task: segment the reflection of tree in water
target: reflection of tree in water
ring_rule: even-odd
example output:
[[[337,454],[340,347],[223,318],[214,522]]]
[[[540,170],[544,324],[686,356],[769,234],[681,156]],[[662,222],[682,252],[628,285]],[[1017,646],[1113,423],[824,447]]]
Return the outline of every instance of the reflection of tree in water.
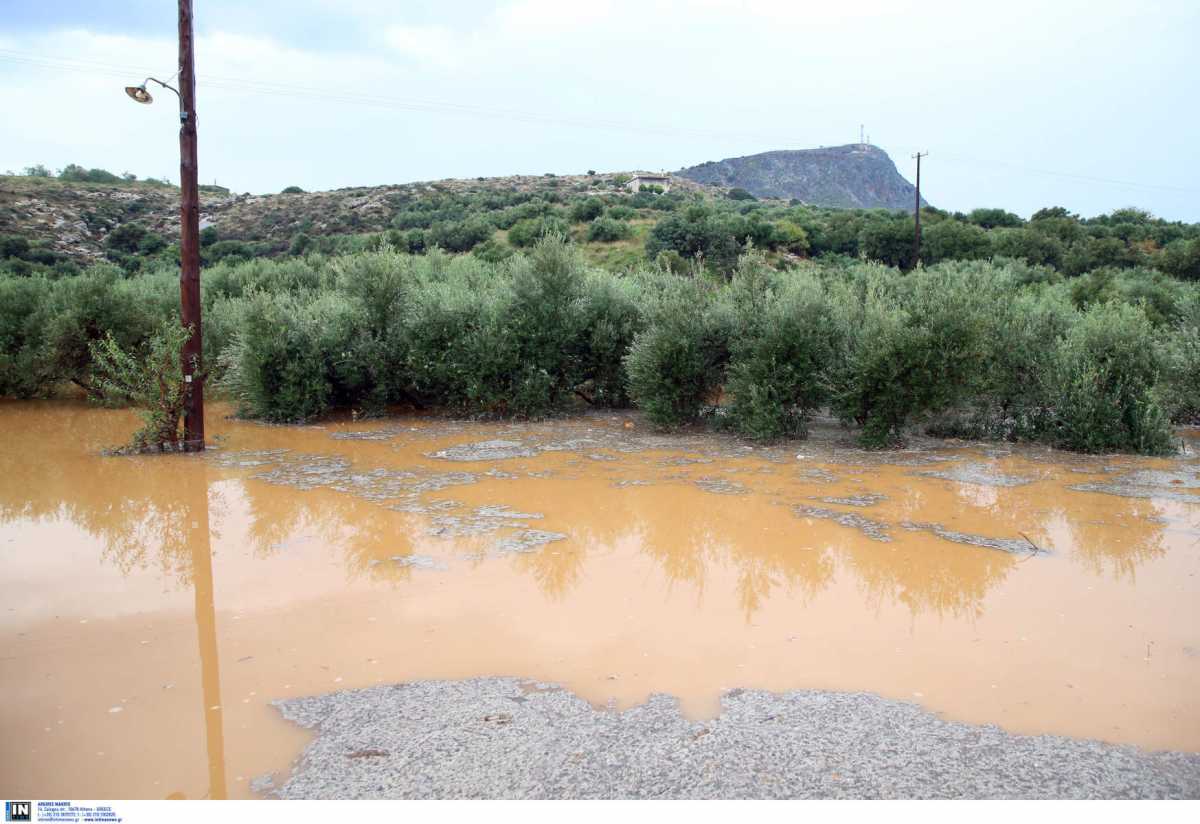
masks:
[[[803,550],[796,554],[774,552],[767,555],[759,552],[750,555],[737,551],[741,548],[726,544],[724,548],[725,557],[737,566],[739,600],[747,621],[776,587],[783,586],[793,593],[799,592],[807,602],[827,586],[832,579],[834,568],[832,560],[825,551]]]
[[[1099,493],[1076,493],[1076,497],[1087,497],[1071,508],[1057,510],[1055,514],[1070,536],[1071,557],[1095,575],[1107,574],[1113,578],[1125,578],[1132,582],[1136,579],[1137,567],[1144,563],[1162,557],[1167,551],[1165,525],[1161,520],[1165,509],[1151,500],[1123,497]]]
[[[190,583],[192,562],[190,545],[193,529],[208,529],[208,524],[196,521],[195,512],[208,510],[207,483],[185,483],[184,473],[204,472],[204,465],[186,456],[102,457],[87,449],[89,421],[112,413],[81,407],[76,408],[54,405],[44,414],[22,414],[20,431],[0,454],[0,521],[65,519],[104,543],[102,558],[126,574],[132,570],[154,568],[184,586]]]
[[[1030,497],[1026,487],[1000,487],[935,478],[921,479],[899,488],[887,504],[892,539],[890,543],[870,541],[848,532],[834,547],[842,566],[854,573],[869,605],[878,610],[886,602],[904,604],[914,616],[924,613],[961,618],[980,618],[986,595],[1012,572],[1019,558],[1001,550],[956,543],[924,532],[907,532],[898,525],[906,521],[929,522],[952,522],[954,515],[965,512],[974,520],[974,513],[968,507],[982,510],[978,529],[991,537],[1012,537],[1020,528],[1035,535],[1046,514],[1040,497]],[[973,531],[969,526],[960,528],[965,532]]]
[[[292,542],[311,537],[331,546],[340,547],[348,571],[375,579],[406,580],[411,576],[412,568],[394,563],[375,563],[413,554],[412,536],[422,528],[415,516],[390,510],[384,505],[346,493],[324,488],[304,490],[251,478],[242,482],[241,486],[249,514],[248,537],[255,556],[264,559],[286,553]]]
[[[835,547],[841,563],[855,574],[869,604],[878,610],[887,601],[904,604],[914,616],[926,612],[942,616],[950,615],[959,618],[977,618],[983,614],[982,604],[988,592],[1006,578],[1018,561],[1016,557],[1000,550],[953,544],[932,536],[914,535],[911,539],[921,545],[913,546],[849,540]]]
[[[516,568],[531,575],[545,594],[556,599],[561,599],[581,580],[587,549],[578,541],[560,541],[551,543],[533,552],[520,554],[515,560]]]
[[[905,534],[893,543],[874,542],[846,527],[832,524],[809,534],[799,522],[787,540],[765,540],[756,532],[757,522],[731,526],[727,511],[711,508],[698,511],[684,523],[661,517],[650,505],[648,516],[638,521],[642,536],[642,551],[658,561],[670,581],[689,581],[701,588],[710,565],[727,565],[736,570],[738,600],[748,620],[778,588],[809,601],[832,583],[838,565],[852,572],[860,582],[871,604],[893,601],[906,604],[913,613],[928,612],[958,615],[980,615],[986,593],[1006,577],[1017,559],[1001,551],[951,544],[939,538]],[[919,490],[909,490],[898,504],[902,513],[919,512],[924,496]],[[928,557],[904,555],[923,550],[902,548],[913,541],[929,542]],[[739,506],[736,497],[728,506]]]
[[[635,497],[630,501],[637,508],[629,514],[636,522],[641,551],[658,562],[668,581],[690,583],[702,597],[710,569],[721,565],[735,570],[737,598],[747,620],[777,588],[808,600],[827,586],[833,573],[833,564],[825,552],[799,546],[798,536],[768,540],[732,525],[721,515],[725,507],[693,509],[688,519],[672,519],[657,511],[652,499],[640,503]],[[726,506],[737,507],[741,498],[733,498]]]

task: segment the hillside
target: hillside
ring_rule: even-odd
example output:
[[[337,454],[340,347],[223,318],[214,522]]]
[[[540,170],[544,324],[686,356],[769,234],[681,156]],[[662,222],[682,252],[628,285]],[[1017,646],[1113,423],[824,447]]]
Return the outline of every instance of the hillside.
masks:
[[[652,264],[681,273],[697,266],[728,277],[746,249],[764,253],[770,266],[787,268],[808,257],[865,258],[907,270],[915,266],[913,218],[908,208],[879,208],[889,202],[903,203],[913,192],[883,153],[873,150],[819,165],[805,180],[832,187],[857,169],[862,177],[854,195],[870,208],[819,206],[781,197],[756,199],[743,190],[755,182],[743,176],[738,189],[671,176],[666,187],[629,191],[629,173],[517,176],[462,179],[310,192],[291,187],[284,193],[252,196],[204,186],[201,192],[201,253],[204,266],[262,258],[352,254],[386,245],[398,251],[420,255],[434,248],[453,254],[470,253],[492,264],[531,248],[546,234],[567,236],[590,263],[618,272]],[[179,191],[159,181],[79,181],[39,176],[0,176],[0,274],[66,276],[102,260],[131,273],[178,266]],[[1185,280],[1200,280],[1200,226],[1168,222],[1132,208],[1086,219],[1060,208],[1042,209],[1027,221],[1000,208],[978,208],[967,214],[925,209],[920,260],[928,266],[945,260],[1018,259],[1074,276],[1109,268],[1148,268]],[[782,152],[759,156],[798,178],[812,153]],[[756,165],[743,158],[721,167]]]
[[[851,144],[843,146],[803,150],[782,150],[704,163],[677,171],[678,176],[709,186],[739,187],[758,197],[793,199],[822,207],[909,209],[913,207],[914,186],[901,176],[887,153],[875,146]]]
[[[597,195],[621,202],[630,196],[624,184],[634,171],[577,175],[535,175],[443,180],[323,191],[255,195],[202,186],[201,227],[213,227],[222,240],[261,244],[255,254],[284,252],[296,236],[339,237],[395,229],[397,214],[406,210],[430,208],[451,201],[480,203],[485,209],[498,208],[500,200],[534,196],[568,209],[572,202]],[[179,231],[178,188],[146,181],[86,182],[29,176],[0,176],[0,236],[17,236],[80,265],[109,256],[110,235],[117,227],[132,223],[161,238],[176,238]],[[670,189],[676,194],[722,199],[731,187],[740,187],[761,198],[794,199],[820,206],[911,209],[914,188],[901,177],[885,151],[855,145],[836,148],[773,152],[703,164],[672,175]],[[641,240],[661,212],[650,211],[631,224],[634,237],[595,250],[606,263],[640,256]],[[459,219],[451,210],[440,210],[437,220]]]
[[[214,226],[222,239],[258,242],[286,246],[298,232],[321,237],[385,231],[399,210],[444,196],[469,197],[518,193],[538,194],[565,203],[594,195],[627,195],[624,183],[633,172],[561,176],[547,175],[457,179],[310,192],[253,195],[201,189],[201,227]],[[179,234],[179,189],[140,182],[88,183],[24,176],[0,176],[0,235],[17,235],[81,263],[105,257],[108,233],[122,224],[135,222],[156,234],[173,238]],[[672,181],[672,190],[683,193],[722,192],[678,177]]]

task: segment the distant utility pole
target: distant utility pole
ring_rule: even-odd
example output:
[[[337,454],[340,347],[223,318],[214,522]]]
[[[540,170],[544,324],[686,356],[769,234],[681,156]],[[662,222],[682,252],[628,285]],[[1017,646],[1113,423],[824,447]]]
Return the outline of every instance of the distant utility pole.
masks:
[[[178,11],[181,180],[181,263],[180,278],[182,323],[193,331],[182,351],[184,379],[190,387],[185,408],[184,425],[184,447],[186,451],[203,451],[205,447],[203,396],[203,373],[201,369],[201,319],[198,174],[192,7],[192,0],[179,0]]]
[[[915,198],[915,206],[914,210],[915,226],[913,257],[913,269],[918,265],[920,258],[921,230],[920,223],[920,205],[921,201],[920,190],[920,177],[921,157],[928,156],[928,152],[919,152],[911,156],[917,160],[916,175]]]

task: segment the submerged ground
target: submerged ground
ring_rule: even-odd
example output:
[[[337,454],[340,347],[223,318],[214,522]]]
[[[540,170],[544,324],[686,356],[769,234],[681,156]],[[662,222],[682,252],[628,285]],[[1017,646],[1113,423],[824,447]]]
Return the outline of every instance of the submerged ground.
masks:
[[[566,794],[621,794],[620,770],[677,768],[679,794],[932,794],[890,772],[889,762],[947,764],[941,788],[968,794],[1192,795],[1198,793],[1198,756],[1158,756],[1064,738],[1200,753],[1200,463],[1191,450],[1176,458],[1082,457],[1036,448],[930,442],[896,453],[862,453],[834,426],[817,426],[811,440],[758,449],[719,435],[654,435],[636,418],[610,413],[539,424],[475,424],[416,417],[279,428],[227,420],[210,408],[209,428],[220,446],[202,457],[111,458],[99,454],[135,428],[130,413],[58,403],[0,403],[0,544],[8,593],[0,624],[0,779],[11,796],[174,797],[339,794],[535,794],[538,783]],[[515,745],[563,760],[552,774],[525,757],[505,775],[449,771],[451,752],[473,751],[482,770]],[[772,774],[732,766],[754,763],[738,742],[758,744]],[[362,688],[415,682],[399,690]]]

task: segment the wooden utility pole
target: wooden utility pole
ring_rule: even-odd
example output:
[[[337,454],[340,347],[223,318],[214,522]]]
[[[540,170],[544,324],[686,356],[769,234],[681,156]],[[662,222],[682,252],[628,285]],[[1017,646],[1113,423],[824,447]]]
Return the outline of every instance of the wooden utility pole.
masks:
[[[920,185],[920,175],[921,157],[928,156],[928,152],[918,152],[912,156],[917,160],[916,173],[915,196],[915,206],[914,210],[915,228],[913,256],[913,269],[917,268],[920,258],[921,231],[920,224],[920,210],[921,206]]]
[[[178,11],[180,126],[181,234],[181,261],[180,278],[182,323],[193,330],[182,351],[184,379],[189,385],[184,415],[184,448],[188,452],[205,450],[203,390],[200,276],[199,206],[192,7],[192,0],[179,0]]]

